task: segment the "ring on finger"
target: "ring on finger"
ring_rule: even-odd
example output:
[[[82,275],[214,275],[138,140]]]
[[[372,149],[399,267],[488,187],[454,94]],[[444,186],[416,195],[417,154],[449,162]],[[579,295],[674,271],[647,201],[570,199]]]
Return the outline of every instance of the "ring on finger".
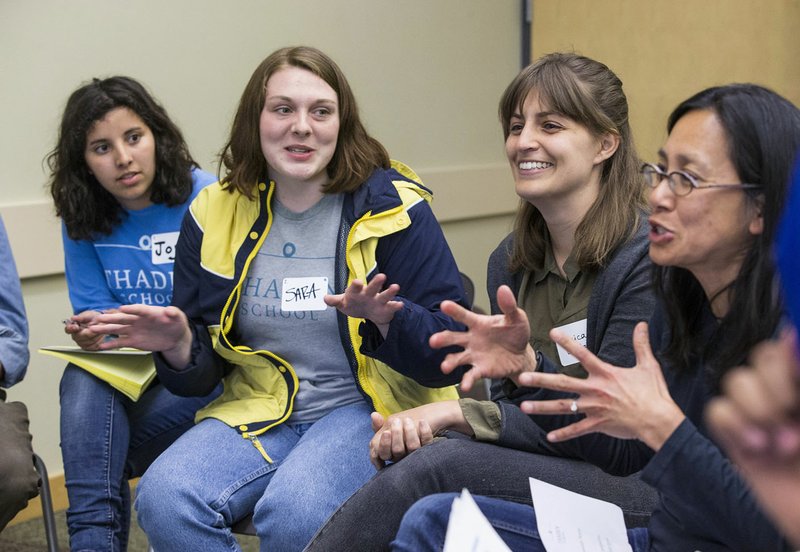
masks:
[[[577,403],[577,399],[573,399],[571,403],[569,409],[571,413],[576,414],[579,412],[578,404]]]

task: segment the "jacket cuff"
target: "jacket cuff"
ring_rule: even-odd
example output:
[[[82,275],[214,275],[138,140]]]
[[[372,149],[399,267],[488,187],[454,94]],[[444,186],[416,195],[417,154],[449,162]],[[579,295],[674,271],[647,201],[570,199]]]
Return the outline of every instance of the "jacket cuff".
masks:
[[[490,401],[478,401],[474,399],[465,398],[459,400],[459,405],[466,420],[475,435],[475,440],[486,442],[495,442],[499,440],[501,429],[501,419],[500,408],[494,403]]]

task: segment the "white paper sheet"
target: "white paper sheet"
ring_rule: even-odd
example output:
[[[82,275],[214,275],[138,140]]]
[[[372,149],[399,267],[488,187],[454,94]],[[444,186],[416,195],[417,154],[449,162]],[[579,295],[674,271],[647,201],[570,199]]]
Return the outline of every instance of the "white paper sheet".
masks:
[[[631,552],[622,511],[617,505],[575,493],[533,478],[529,478],[531,493],[535,510],[539,534],[547,552]]]
[[[468,491],[464,489],[459,497],[454,498],[449,520],[443,552],[511,552],[499,536],[481,511]]]

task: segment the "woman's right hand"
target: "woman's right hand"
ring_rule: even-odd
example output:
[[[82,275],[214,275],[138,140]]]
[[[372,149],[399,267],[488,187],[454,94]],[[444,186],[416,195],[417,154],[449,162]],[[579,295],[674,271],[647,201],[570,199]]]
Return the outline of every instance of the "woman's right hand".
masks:
[[[379,412],[372,412],[372,426],[375,434],[370,443],[370,460],[377,470],[383,468],[387,461],[397,462],[414,451],[430,443],[436,434],[447,429],[452,429],[468,435],[473,433],[462,413],[458,400],[450,400],[426,404],[394,414],[385,419]]]
[[[100,350],[100,345],[104,340],[106,336],[104,334],[96,332],[92,327],[95,323],[98,316],[102,314],[99,310],[88,310],[72,316],[65,321],[64,331],[69,335],[78,346],[85,350]]]
[[[537,365],[535,353],[529,343],[530,329],[526,312],[517,306],[512,290],[504,285],[497,289],[497,303],[503,314],[493,315],[478,314],[462,307],[451,301],[444,301],[441,305],[441,310],[455,320],[466,325],[469,329],[464,332],[444,331],[434,334],[429,341],[432,348],[436,349],[452,346],[460,346],[464,351],[447,354],[440,367],[444,373],[450,373],[459,366],[468,365],[473,366],[462,377],[461,388],[468,392],[481,377],[494,378],[511,378],[516,381],[518,375],[527,371],[535,371]]]
[[[163,307],[138,304],[122,305],[117,312],[104,314],[97,317],[92,330],[112,337],[99,344],[99,349],[104,350],[122,347],[131,347],[148,351],[159,351],[171,366],[177,369],[185,367],[190,360],[192,336],[187,317],[179,308],[173,306]]]

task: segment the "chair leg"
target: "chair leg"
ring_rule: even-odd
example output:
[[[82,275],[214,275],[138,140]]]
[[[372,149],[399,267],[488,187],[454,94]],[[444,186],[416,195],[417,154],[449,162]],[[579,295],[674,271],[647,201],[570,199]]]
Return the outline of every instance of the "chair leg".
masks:
[[[59,548],[56,527],[55,517],[53,507],[52,498],[47,471],[43,460],[36,454],[34,454],[34,464],[42,482],[40,492],[40,496],[42,507],[42,513],[45,526],[48,552],[59,552]]]

